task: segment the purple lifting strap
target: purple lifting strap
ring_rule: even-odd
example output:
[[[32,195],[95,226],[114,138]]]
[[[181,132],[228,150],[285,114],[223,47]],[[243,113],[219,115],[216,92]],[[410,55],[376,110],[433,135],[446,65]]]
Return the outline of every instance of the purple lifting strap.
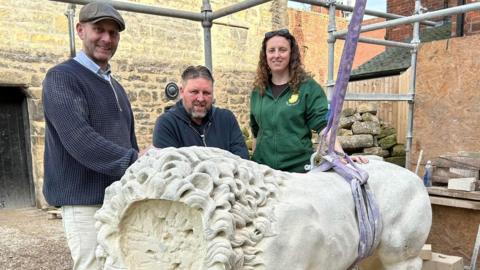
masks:
[[[350,268],[353,268],[360,260],[371,255],[379,242],[379,237],[382,230],[382,224],[379,209],[374,196],[367,183],[368,173],[361,169],[346,155],[347,164],[344,164],[334,150],[336,135],[340,116],[352,67],[353,58],[354,58],[366,4],[366,0],[357,0],[354,8],[352,17],[350,21],[337,77],[334,93],[331,102],[331,112],[327,126],[321,138],[319,149],[314,155],[322,157],[321,164],[313,170],[325,171],[333,168],[339,174],[344,177],[351,187],[357,214],[360,235],[357,259]],[[327,152],[324,148],[325,136],[330,132]],[[312,161],[312,167],[315,165]]]

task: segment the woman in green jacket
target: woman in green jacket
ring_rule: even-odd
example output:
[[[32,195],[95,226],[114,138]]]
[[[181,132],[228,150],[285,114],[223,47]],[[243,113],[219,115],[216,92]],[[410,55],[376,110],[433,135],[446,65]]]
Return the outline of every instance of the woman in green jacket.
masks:
[[[255,139],[253,146],[254,151],[252,160],[275,169],[292,172],[305,172],[305,165],[310,163],[310,158],[314,151],[312,144],[312,131],[319,132],[327,125],[328,103],[325,93],[319,84],[304,70],[297,42],[287,29],[282,29],[266,33],[262,45],[254,86],[250,100],[250,126]],[[342,149],[337,142],[337,151]]]

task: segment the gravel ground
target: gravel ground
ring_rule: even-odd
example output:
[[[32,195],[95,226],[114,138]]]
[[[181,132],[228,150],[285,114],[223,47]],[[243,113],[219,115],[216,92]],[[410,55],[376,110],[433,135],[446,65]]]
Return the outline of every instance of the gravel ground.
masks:
[[[0,270],[25,270],[36,269],[55,270],[72,269],[72,262],[63,231],[62,223],[61,219],[55,219],[49,220],[46,212],[35,208],[26,208],[22,209],[0,209]]]

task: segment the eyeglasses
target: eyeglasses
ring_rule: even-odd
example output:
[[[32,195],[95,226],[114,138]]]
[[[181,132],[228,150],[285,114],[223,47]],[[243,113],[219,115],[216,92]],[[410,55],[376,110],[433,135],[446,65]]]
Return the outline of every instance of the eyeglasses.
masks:
[[[280,35],[281,36],[290,35],[289,30],[287,29],[278,29],[280,30],[276,30],[265,33],[265,38],[268,39],[274,36]]]

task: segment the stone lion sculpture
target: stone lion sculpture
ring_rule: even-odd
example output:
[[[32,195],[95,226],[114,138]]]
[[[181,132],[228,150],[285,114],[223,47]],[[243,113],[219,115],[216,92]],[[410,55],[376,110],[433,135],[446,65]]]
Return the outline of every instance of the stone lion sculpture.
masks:
[[[103,207],[96,213],[98,237],[97,257],[105,269],[227,269],[344,270],[349,268],[357,257],[359,234],[351,191],[347,182],[334,172],[310,173],[302,174],[277,171],[216,148],[188,147],[178,148],[152,149],[131,166],[121,180],[107,188]],[[431,208],[428,195],[419,178],[408,170],[382,161],[371,160],[369,164],[361,165],[370,175],[369,184],[375,195],[382,215],[383,227],[380,237],[380,242],[374,254],[358,264],[360,269],[421,270],[422,262],[418,255],[428,235],[431,224]]]

